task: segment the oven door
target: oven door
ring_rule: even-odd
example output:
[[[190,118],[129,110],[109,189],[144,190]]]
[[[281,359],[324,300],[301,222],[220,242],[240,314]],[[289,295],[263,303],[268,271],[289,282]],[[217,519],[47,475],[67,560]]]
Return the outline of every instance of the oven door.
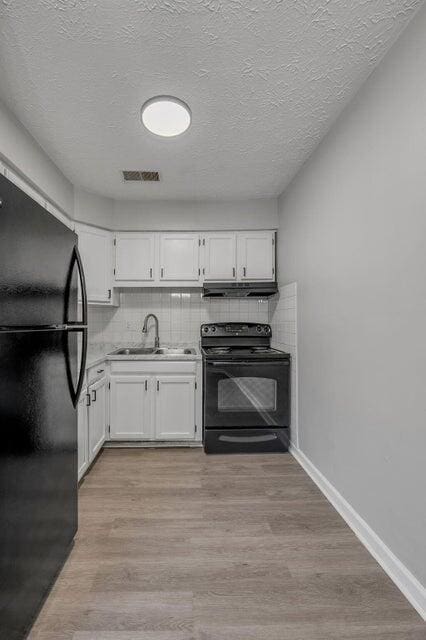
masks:
[[[275,361],[267,360],[257,361],[206,361],[204,368],[204,428],[210,428],[233,429],[290,427],[290,360]]]

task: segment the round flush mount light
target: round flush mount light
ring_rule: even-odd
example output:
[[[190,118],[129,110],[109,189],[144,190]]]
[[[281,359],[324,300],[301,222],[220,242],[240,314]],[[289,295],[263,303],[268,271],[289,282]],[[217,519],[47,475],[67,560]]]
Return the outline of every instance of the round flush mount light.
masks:
[[[141,113],[142,124],[151,132],[159,136],[166,137],[172,137],[177,136],[185,132],[189,127],[191,123],[191,112],[188,106],[182,101],[177,98],[170,96],[158,96],[149,100],[142,106]]]

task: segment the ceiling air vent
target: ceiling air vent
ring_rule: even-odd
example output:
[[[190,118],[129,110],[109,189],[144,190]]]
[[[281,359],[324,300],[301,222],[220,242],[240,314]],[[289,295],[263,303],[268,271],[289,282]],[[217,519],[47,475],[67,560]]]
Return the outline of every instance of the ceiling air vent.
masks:
[[[159,181],[159,172],[155,171],[146,171],[126,170],[122,170],[124,181],[153,181],[155,182]]]

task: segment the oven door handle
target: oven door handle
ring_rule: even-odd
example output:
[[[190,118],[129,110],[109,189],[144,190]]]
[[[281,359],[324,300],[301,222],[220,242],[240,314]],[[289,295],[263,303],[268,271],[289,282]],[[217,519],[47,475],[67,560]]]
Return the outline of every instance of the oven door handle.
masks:
[[[232,365],[236,366],[243,365],[251,365],[255,366],[262,365],[269,365],[267,366],[276,365],[274,366],[281,365],[288,366],[290,363],[288,359],[283,360],[256,360],[240,361],[242,360],[234,361],[223,361],[207,362],[207,365],[215,367]]]

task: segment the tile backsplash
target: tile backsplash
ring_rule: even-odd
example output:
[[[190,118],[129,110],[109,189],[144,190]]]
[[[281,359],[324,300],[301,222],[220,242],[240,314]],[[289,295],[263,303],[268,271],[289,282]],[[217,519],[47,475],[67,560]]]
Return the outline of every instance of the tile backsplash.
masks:
[[[291,354],[292,358],[291,389],[291,438],[294,445],[298,446],[298,362],[297,339],[297,282],[279,286],[279,295],[271,299],[269,305],[269,320],[272,330],[272,346]]]
[[[202,299],[200,290],[181,290],[163,288],[150,290],[130,289],[120,292],[120,304],[119,308],[89,306],[89,345],[94,346],[102,343],[119,346],[123,344],[154,344],[154,322],[150,322],[148,336],[141,333],[144,318],[147,313],[155,313],[159,319],[160,339],[163,344],[198,343],[201,324],[207,322],[236,321],[247,321],[267,323],[269,318],[269,304],[267,300],[225,299]]]

